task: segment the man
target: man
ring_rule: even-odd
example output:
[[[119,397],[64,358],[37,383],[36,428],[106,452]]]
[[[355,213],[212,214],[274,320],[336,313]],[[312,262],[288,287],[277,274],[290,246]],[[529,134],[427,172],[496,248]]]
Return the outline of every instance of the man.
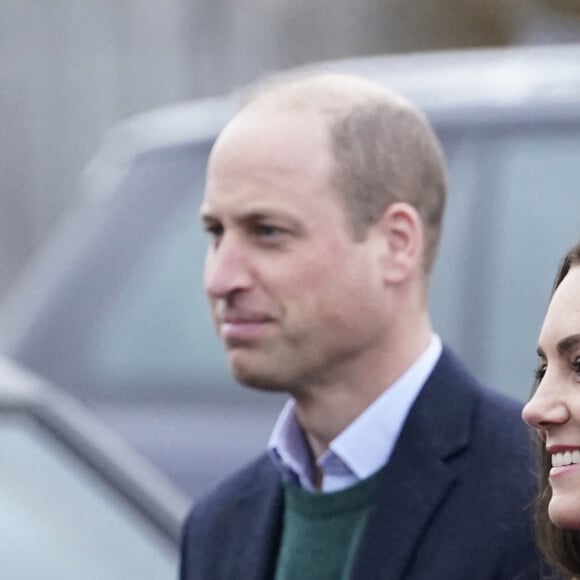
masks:
[[[210,157],[201,216],[210,239],[204,280],[218,333],[225,344],[229,365],[238,381],[260,390],[289,392],[291,399],[275,426],[268,453],[221,485],[213,494],[195,506],[183,533],[181,580],[400,579],[449,580],[539,578],[539,567],[526,508],[532,496],[525,436],[516,405],[479,386],[433,333],[428,310],[428,285],[438,243],[446,189],[443,157],[436,139],[423,116],[403,99],[365,80],[337,75],[319,75],[273,83],[254,95],[219,136]]]

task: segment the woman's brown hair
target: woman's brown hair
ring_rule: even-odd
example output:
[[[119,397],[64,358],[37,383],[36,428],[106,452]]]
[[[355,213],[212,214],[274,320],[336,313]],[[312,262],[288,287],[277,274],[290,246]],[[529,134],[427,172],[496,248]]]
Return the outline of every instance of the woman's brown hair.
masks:
[[[569,576],[580,575],[580,530],[569,530],[556,527],[551,521],[548,514],[548,507],[552,496],[552,492],[549,480],[549,473],[551,466],[551,460],[540,437],[535,435],[534,443],[538,465],[538,474],[539,478],[536,505],[535,522],[537,543],[548,563],[561,573]],[[573,266],[580,265],[580,242],[568,251],[561,263],[556,276],[552,290],[552,295]],[[537,388],[538,382],[536,381],[533,391]]]

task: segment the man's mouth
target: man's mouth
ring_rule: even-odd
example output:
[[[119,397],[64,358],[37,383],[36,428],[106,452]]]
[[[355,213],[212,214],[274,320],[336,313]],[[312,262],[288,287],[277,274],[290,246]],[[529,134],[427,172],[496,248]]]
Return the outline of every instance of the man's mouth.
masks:
[[[227,314],[221,317],[221,324],[247,324],[256,323],[267,322],[271,319],[267,315],[256,313],[243,313],[239,314]]]
[[[234,345],[247,343],[259,338],[272,321],[272,318],[266,315],[258,313],[242,313],[238,314],[229,314],[224,316],[219,322],[220,333],[222,338],[230,345]]]

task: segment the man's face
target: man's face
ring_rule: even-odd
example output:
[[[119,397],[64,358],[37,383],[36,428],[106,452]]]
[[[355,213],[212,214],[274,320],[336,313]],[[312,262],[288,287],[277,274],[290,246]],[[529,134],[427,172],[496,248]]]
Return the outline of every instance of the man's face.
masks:
[[[329,153],[328,134],[320,116],[312,112],[269,111],[245,111],[221,135],[210,157],[205,196],[200,212],[211,239],[207,255],[204,280],[217,331],[225,345],[231,370],[240,382],[261,388],[297,393],[311,385],[348,379],[349,372],[363,361],[366,351],[378,348],[385,324],[380,315],[384,294],[377,255],[378,241],[371,231],[364,241],[355,243],[339,195],[331,185],[332,159]]]

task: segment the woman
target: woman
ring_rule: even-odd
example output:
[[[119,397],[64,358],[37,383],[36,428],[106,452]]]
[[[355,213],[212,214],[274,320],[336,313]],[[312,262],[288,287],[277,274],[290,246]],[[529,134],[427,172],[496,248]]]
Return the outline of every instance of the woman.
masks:
[[[538,432],[537,446],[540,463],[539,485],[536,514],[536,529],[538,545],[549,562],[567,576],[580,575],[580,242],[568,252],[561,265],[556,278],[551,299],[540,334],[538,346],[538,368],[536,372],[536,388],[532,398],[524,408],[523,419]]]

